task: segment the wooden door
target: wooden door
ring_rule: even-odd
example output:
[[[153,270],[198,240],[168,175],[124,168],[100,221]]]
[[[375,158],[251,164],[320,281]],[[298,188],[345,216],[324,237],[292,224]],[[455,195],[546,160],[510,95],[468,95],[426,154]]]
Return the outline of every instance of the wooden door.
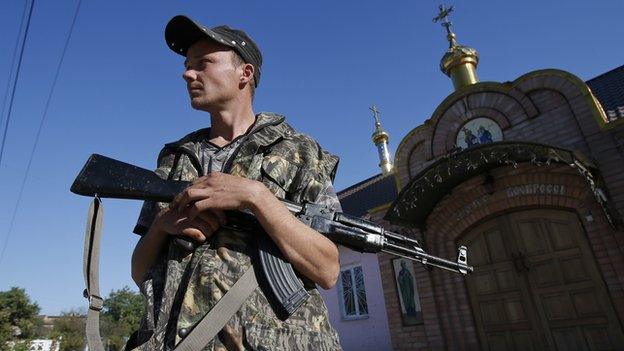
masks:
[[[461,242],[468,247],[469,263],[475,266],[475,272],[466,279],[472,307],[483,350],[542,350],[546,348],[547,342],[539,327],[539,322],[528,286],[522,276],[517,274],[518,270],[515,266],[514,256],[518,250],[513,239],[509,240],[509,230],[505,221],[500,217],[488,221],[473,229]]]
[[[475,274],[467,279],[467,285],[482,347],[491,350],[613,350],[624,344],[624,337],[580,222],[573,213],[558,210],[541,209],[515,212],[492,219],[471,230],[461,241],[469,247],[469,260],[475,267]]]

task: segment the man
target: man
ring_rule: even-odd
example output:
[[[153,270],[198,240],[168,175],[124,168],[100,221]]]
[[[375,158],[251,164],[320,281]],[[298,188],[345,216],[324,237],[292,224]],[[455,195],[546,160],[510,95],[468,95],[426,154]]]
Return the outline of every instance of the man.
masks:
[[[142,235],[132,256],[132,276],[147,299],[147,314],[131,344],[143,350],[173,349],[250,267],[255,233],[219,228],[227,222],[223,210],[247,210],[253,212],[262,227],[301,276],[312,297],[284,322],[275,316],[262,289],[256,288],[205,350],[340,350],[336,333],[329,324],[326,308],[314,284],[329,290],[335,283],[339,273],[338,252],[335,244],[294,217],[276,197],[280,197],[299,202],[306,201],[321,202],[338,209],[339,205],[331,183],[339,160],[321,149],[313,139],[296,132],[276,113],[253,113],[252,104],[253,96],[260,79],[262,57],[257,46],[244,32],[224,26],[209,29],[184,16],[176,16],[167,25],[165,35],[168,46],[175,52],[185,57],[183,78],[186,83],[192,107],[210,113],[210,128],[201,129],[165,146],[159,155],[156,173],[167,179],[193,180],[193,184],[170,204],[145,202],[135,232]],[[201,244],[191,253],[171,243],[172,235],[182,236]]]

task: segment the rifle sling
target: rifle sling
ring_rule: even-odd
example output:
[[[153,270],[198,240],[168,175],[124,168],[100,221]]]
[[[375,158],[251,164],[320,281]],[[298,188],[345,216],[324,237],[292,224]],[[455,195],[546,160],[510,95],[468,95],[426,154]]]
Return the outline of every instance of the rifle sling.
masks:
[[[83,293],[84,297],[88,299],[89,303],[89,309],[87,315],[86,330],[87,342],[89,350],[98,351],[104,351],[104,347],[101,340],[99,326],[99,314],[103,307],[103,299],[100,295],[99,282],[99,262],[100,242],[102,226],[103,209],[101,205],[101,200],[96,195],[89,209],[85,234],[83,262],[83,270],[86,288]]]
[[[226,324],[239,309],[245,301],[258,285],[253,267],[250,267],[237,281],[217,303],[200,321],[179,344],[175,347],[174,351],[191,351],[202,350],[217,334]]]

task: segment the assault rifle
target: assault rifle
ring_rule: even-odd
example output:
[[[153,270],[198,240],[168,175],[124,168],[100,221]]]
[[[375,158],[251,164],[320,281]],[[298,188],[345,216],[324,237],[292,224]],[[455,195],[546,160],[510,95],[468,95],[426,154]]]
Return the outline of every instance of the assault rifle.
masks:
[[[452,261],[426,253],[417,240],[389,231],[374,223],[357,217],[334,211],[324,206],[312,203],[297,204],[286,200],[281,200],[291,213],[304,223],[335,242],[358,252],[376,253],[383,252],[465,275],[473,271],[473,267],[467,264],[467,250],[464,245],[459,248],[457,261]],[[70,188],[72,192],[81,195],[105,198],[132,199],[171,202],[175,196],[189,186],[191,182],[161,179],[154,172],[100,155],[93,154],[88,160]],[[266,234],[254,236],[258,238],[257,274],[261,274],[261,285],[278,316],[284,320],[308,299],[309,295],[290,264],[285,260],[276,245]],[[239,230],[253,230],[257,232],[264,232],[251,212],[237,211],[226,211],[227,223],[224,227]],[[190,251],[195,244],[179,236],[174,242]]]

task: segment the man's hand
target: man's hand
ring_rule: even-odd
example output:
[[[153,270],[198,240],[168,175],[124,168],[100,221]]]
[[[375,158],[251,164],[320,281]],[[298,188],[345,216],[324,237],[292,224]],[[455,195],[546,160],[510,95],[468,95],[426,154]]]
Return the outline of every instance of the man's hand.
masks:
[[[160,252],[165,246],[167,236],[172,235],[178,235],[188,237],[198,243],[203,243],[211,237],[226,220],[224,213],[218,210],[208,210],[198,213],[194,218],[190,218],[188,209],[184,209],[180,211],[175,208],[166,208],[159,212],[151,225],[149,230],[141,239],[135,248],[132,258],[132,276],[134,281],[139,285],[143,280],[144,275],[155,262]]]
[[[159,231],[172,235],[178,235],[188,237],[198,243],[202,243],[209,239],[213,233],[217,231],[220,226],[226,224],[226,218],[224,213],[218,209],[213,211],[207,210],[203,211],[191,216],[187,207],[180,210],[176,208],[168,208],[161,211],[156,217],[152,225]]]
[[[243,210],[252,208],[256,199],[264,186],[260,182],[220,172],[213,172],[208,175],[197,179],[171,202],[170,208],[176,208],[180,211],[188,211],[189,219],[201,218],[205,211],[209,210],[221,215],[223,210]]]

